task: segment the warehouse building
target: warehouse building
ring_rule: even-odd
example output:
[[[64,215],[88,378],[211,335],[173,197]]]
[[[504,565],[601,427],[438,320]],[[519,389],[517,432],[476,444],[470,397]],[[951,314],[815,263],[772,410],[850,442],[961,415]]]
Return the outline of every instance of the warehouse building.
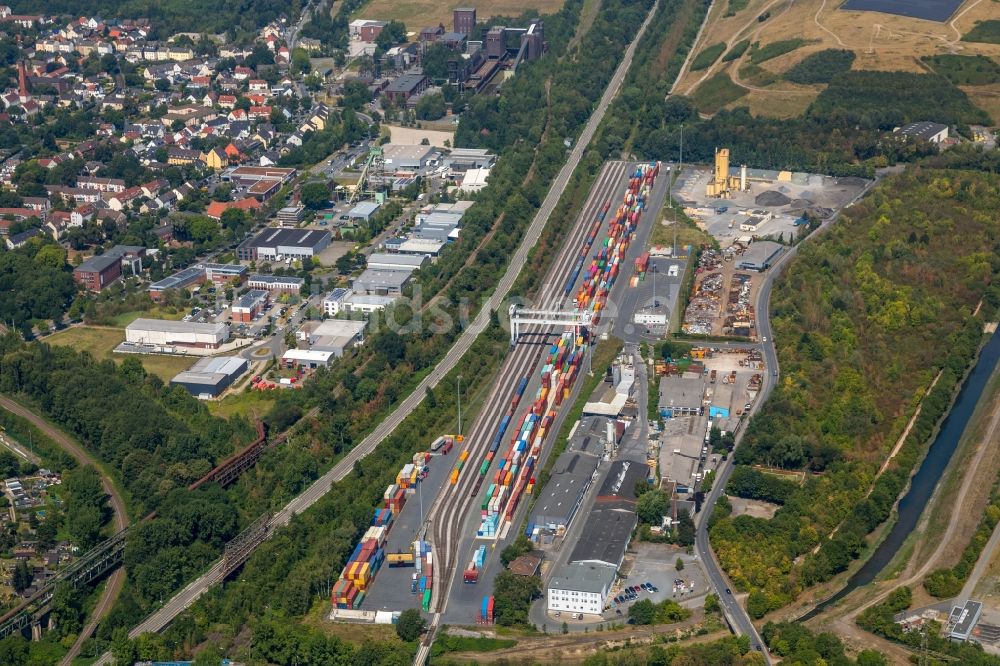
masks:
[[[403,240],[395,244],[395,251],[402,254],[418,255],[432,257],[437,257],[448,241],[424,239],[412,238]],[[389,244],[387,241],[387,248]]]
[[[580,537],[570,556],[569,562],[581,562],[595,564],[605,564],[616,569],[620,567],[637,524],[637,517],[634,511],[624,508],[605,508],[596,503],[594,508],[588,515]]]
[[[210,349],[217,349],[230,338],[230,330],[227,323],[201,323],[138,318],[126,327],[126,342],[138,345],[150,345],[162,347],[188,347]]]
[[[386,171],[393,172],[402,170],[409,171],[415,171],[426,167],[431,160],[436,156],[437,151],[433,146],[425,145],[386,144],[383,148],[383,155]]]
[[[561,568],[552,578],[549,583],[546,596],[547,612],[559,612],[580,613],[590,615],[600,615],[605,607],[611,589],[616,577],[616,567],[602,564],[575,562]]]
[[[282,363],[288,368],[305,367],[303,368],[315,369],[321,367],[328,367],[332,359],[336,356],[333,351],[317,350],[290,349],[283,354],[282,359]]]
[[[529,522],[534,537],[537,528],[539,537],[543,531],[559,536],[563,534],[575,517],[587,491],[593,481],[600,460],[598,457],[567,451],[560,455],[554,463],[550,478],[535,504]]]
[[[323,251],[330,244],[331,236],[329,231],[303,229],[267,228],[255,237],[244,242],[237,249],[237,256],[242,261],[278,261],[286,259],[309,259]]]
[[[294,294],[299,294],[305,282],[304,278],[289,276],[283,276],[254,274],[249,276],[247,283],[251,289],[266,290],[273,294],[277,293]]]
[[[926,121],[914,122],[894,130],[894,132],[903,136],[917,138],[931,143],[940,144],[948,138],[949,134],[949,127],[943,124]]]
[[[429,263],[429,258],[425,256],[404,255],[387,253],[373,253],[368,257],[367,268],[378,270],[397,270],[412,271],[420,268]]]
[[[380,207],[379,203],[372,201],[368,201],[364,202],[360,202],[349,211],[346,214],[351,220],[370,221],[372,217]]]
[[[466,148],[455,148],[445,159],[445,163],[452,172],[465,172],[471,169],[490,169],[496,163],[496,156],[486,149]]]
[[[332,351],[335,357],[341,357],[346,350],[353,346],[364,342],[364,332],[367,326],[367,321],[330,319],[321,322],[315,321],[305,322],[295,336],[299,341],[307,343],[312,350],[325,351]]]
[[[181,386],[194,396],[203,399],[216,397],[247,371],[249,366],[249,360],[240,357],[226,356],[224,357],[211,357],[199,359],[191,368],[176,375],[171,381],[171,386]]]
[[[395,302],[398,297],[378,295],[358,294],[350,289],[342,288],[336,288],[323,300],[323,308],[325,313],[330,316],[335,316],[341,313],[349,313],[359,312],[367,315],[382,310]]]
[[[351,287],[354,292],[360,294],[367,294],[383,296],[400,296],[403,288],[411,278],[412,271],[404,270],[381,270],[369,268],[352,281]]]
[[[671,418],[688,415],[701,415],[703,411],[705,384],[701,378],[688,378],[677,376],[666,376],[661,378],[659,389],[659,413],[662,418]]]
[[[743,270],[750,270],[763,271],[770,267],[777,257],[781,254],[783,247],[781,244],[771,241],[758,241],[751,244],[750,246],[739,259],[737,268]]]

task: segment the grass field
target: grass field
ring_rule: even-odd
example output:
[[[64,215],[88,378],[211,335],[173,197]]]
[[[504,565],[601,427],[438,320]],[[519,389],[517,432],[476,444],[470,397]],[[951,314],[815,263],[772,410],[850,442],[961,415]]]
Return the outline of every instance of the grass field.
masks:
[[[408,31],[418,32],[422,28],[442,24],[450,31],[453,26],[453,16],[452,11],[456,6],[477,8],[477,19],[480,23],[492,17],[505,16],[517,16],[528,10],[537,10],[540,14],[554,13],[562,7],[562,0],[497,0],[490,2],[475,0],[452,3],[445,3],[432,0],[372,0],[355,13],[354,18],[402,21],[406,26]]]
[[[792,3],[776,3],[772,0],[749,0],[746,9],[727,16],[727,3],[717,3],[710,15],[701,39],[693,50],[698,53],[719,42],[725,43],[729,49],[720,60],[706,70],[686,72],[677,88],[683,94],[692,95],[701,83],[710,79],[725,67],[730,52],[738,45],[756,43],[760,45],[754,63],[762,62],[760,53],[768,54],[768,47],[794,37],[810,43],[767,60],[765,68],[781,76],[811,54],[828,49],[851,50],[856,55],[852,69],[916,72],[927,72],[921,57],[953,53],[961,55],[981,55],[1000,60],[1000,39],[1000,21],[995,21],[996,2],[967,0],[955,15],[954,23],[939,23],[873,12],[842,11],[839,4],[822,0],[802,0]],[[811,95],[796,94],[791,105],[758,103],[753,93],[748,98],[753,112],[771,116],[788,117],[790,108],[805,108],[821,89],[817,88]],[[991,92],[1000,92],[999,83],[972,95],[978,105],[998,120]],[[737,61],[741,66],[752,55],[749,48]],[[761,23],[756,17],[770,11],[770,17]],[[775,90],[788,87],[784,81],[773,84]],[[971,37],[978,41],[974,45],[967,40]]]
[[[163,308],[157,307],[150,310],[144,311],[133,311],[120,314],[114,317],[111,322],[111,326],[125,328],[136,319],[142,317],[158,319],[177,320],[181,320],[187,311],[172,311],[176,308]]]
[[[695,104],[701,113],[713,114],[720,110],[727,105],[743,97],[746,93],[745,89],[735,84],[726,72],[722,72],[703,82],[697,89],[692,97]]]
[[[213,415],[228,418],[234,415],[247,416],[254,412],[261,417],[268,413],[276,401],[275,392],[246,391],[229,395],[220,401],[210,401],[206,403]]]
[[[125,337],[123,329],[76,326],[46,338],[46,343],[57,346],[68,346],[80,351],[86,351],[98,359],[111,359],[120,364],[127,355],[113,354],[112,351]],[[154,355],[137,355],[147,372],[157,375],[166,382],[178,373],[190,367],[196,359],[191,357],[181,357]]]

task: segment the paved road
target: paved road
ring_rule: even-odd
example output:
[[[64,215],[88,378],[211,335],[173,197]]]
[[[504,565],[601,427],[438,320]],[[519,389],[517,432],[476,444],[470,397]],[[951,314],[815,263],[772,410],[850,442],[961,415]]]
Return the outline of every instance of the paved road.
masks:
[[[712,489],[705,499],[697,521],[695,552],[702,559],[710,584],[719,595],[726,617],[736,633],[750,636],[752,645],[760,645],[766,660],[770,663],[764,644],[745,610],[733,596],[725,592],[731,585],[718,563],[710,546],[707,529],[707,525],[715,504],[724,489],[733,470],[733,456],[730,456],[717,470]],[[797,253],[798,244],[785,252],[765,274],[764,281],[758,294],[756,309],[758,316],[758,333],[766,367],[761,393],[754,402],[748,415],[736,432],[735,445],[740,445],[745,429],[742,424],[747,423],[769,396],[778,380],[779,371],[769,313],[770,297],[774,281]],[[820,227],[804,242],[809,242],[835,222],[841,212],[837,212],[821,223]],[[882,177],[883,173],[865,187],[845,208],[851,206],[865,196]],[[709,343],[715,346],[724,346],[720,344]]]
[[[0,395],[0,407],[30,422],[82,465],[93,465],[101,475],[102,485],[109,496],[113,515],[114,531],[118,532],[127,526],[128,520],[124,502],[117,488],[83,447],[53,426],[46,420],[9,398]],[[104,590],[94,609],[88,622],[69,651],[60,662],[60,666],[68,666],[79,653],[83,643],[93,632],[99,623],[110,610],[120,591],[124,580],[124,568],[119,568],[110,575]]]

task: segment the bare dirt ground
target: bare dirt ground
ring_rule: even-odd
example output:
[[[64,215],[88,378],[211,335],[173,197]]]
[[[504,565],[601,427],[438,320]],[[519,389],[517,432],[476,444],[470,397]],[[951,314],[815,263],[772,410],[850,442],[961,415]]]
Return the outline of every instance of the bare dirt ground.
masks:
[[[980,20],[995,18],[995,3],[990,0],[967,0],[947,23],[940,23],[873,12],[841,11],[838,3],[827,0],[802,0],[792,3],[775,0],[752,0],[747,8],[730,17],[724,16],[729,4],[723,0],[715,4],[702,38],[693,50],[697,53],[713,43],[724,42],[729,47],[746,38],[764,45],[794,36],[815,42],[765,62],[761,67],[770,72],[780,75],[812,53],[829,48],[850,49],[857,55],[853,69],[920,72],[926,71],[919,61],[920,56],[947,53],[1000,57],[1000,45],[963,42],[959,39]],[[821,86],[797,86],[780,80],[762,89],[740,80],[738,69],[747,60],[745,56],[731,63],[718,62],[707,70],[685,73],[676,89],[689,95],[700,82],[723,70],[727,71],[736,83],[749,89],[749,95],[734,104],[741,105],[749,104],[752,112],[781,117],[791,117],[804,110],[820,91]],[[1000,115],[1000,85],[963,87],[978,106],[987,110],[996,120]],[[772,17],[761,23],[756,18],[768,10]]]
[[[408,30],[417,31],[424,27],[435,26],[441,23],[450,31],[453,26],[453,8],[457,6],[477,8],[477,20],[482,21],[494,16],[517,16],[529,9],[535,9],[542,14],[553,13],[559,10],[563,4],[562,0],[494,0],[489,2],[482,0],[464,0],[459,4],[445,3],[434,0],[372,0],[355,13],[354,18],[360,18],[380,20],[399,20],[406,24]]]
[[[753,500],[730,496],[729,500],[732,507],[732,516],[735,517],[742,515],[746,515],[757,518],[769,519],[773,517],[779,507],[779,505],[763,501]]]
[[[445,141],[452,142],[454,135],[453,131],[449,132],[437,130],[423,129],[388,125],[387,127],[390,132],[390,139],[392,144],[415,145],[419,145],[423,139],[427,139],[432,146],[443,148]]]

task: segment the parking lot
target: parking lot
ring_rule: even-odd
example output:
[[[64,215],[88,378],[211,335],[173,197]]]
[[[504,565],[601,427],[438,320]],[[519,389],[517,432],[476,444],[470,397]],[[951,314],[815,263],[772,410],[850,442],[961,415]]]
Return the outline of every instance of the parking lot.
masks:
[[[633,545],[635,552],[627,555],[621,571],[627,575],[613,589],[609,599],[609,607],[603,617],[609,619],[627,616],[629,607],[639,600],[648,599],[656,603],[669,599],[679,602],[702,599],[707,591],[707,584],[699,561],[693,556],[674,546],[650,543],[638,543]],[[640,590],[624,600],[621,596],[636,586],[640,586]],[[676,563],[679,556],[685,565],[681,571],[677,571]],[[652,585],[655,591],[641,588],[647,583]]]

